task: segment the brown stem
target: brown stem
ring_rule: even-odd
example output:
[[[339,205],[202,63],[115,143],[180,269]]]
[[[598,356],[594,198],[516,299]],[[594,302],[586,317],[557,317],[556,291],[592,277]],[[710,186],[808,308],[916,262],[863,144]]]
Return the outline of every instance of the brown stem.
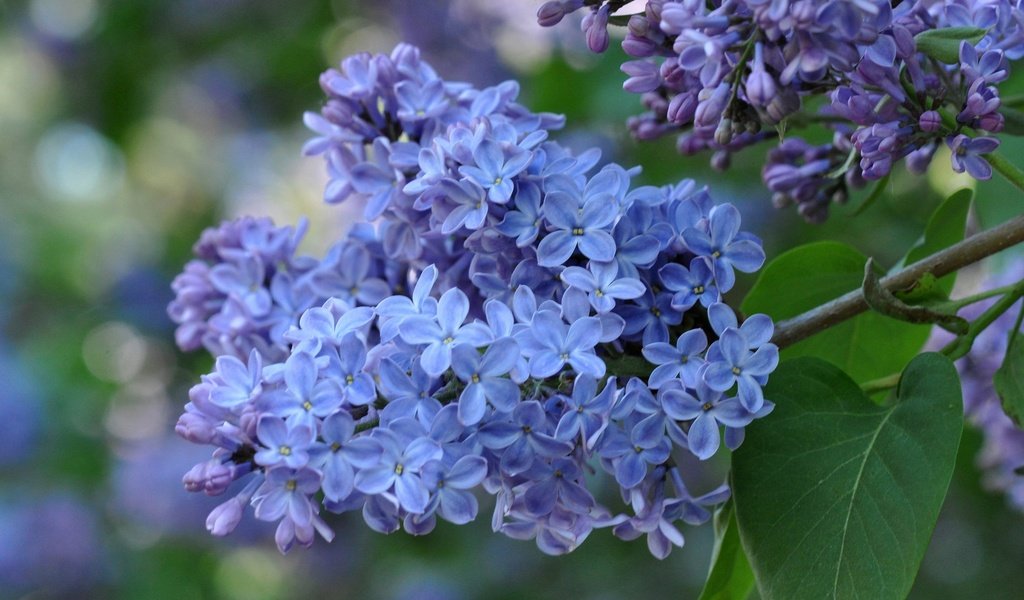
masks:
[[[998,226],[976,234],[948,248],[921,260],[881,280],[881,286],[889,290],[906,289],[916,282],[926,273],[941,277],[1014,245],[1024,241],[1024,216],[1019,216]],[[788,346],[870,309],[860,288],[800,315],[777,323],[772,341],[781,348]]]

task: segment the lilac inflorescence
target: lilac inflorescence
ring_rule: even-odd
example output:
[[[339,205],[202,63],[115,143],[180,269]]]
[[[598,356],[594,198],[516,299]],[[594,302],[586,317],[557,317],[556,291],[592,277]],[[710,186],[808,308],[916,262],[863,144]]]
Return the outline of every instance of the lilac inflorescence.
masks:
[[[886,176],[897,161],[907,158],[909,168],[918,172],[927,167],[938,145],[945,143],[952,151],[952,168],[980,179],[991,177],[991,168],[982,155],[996,149],[998,141],[984,134],[1000,132],[1004,125],[997,85],[1008,77],[1008,60],[1024,57],[1024,14],[1015,0],[957,0],[890,2],[886,0],[709,0],[648,0],[642,13],[616,16],[627,0],[551,0],[540,7],[537,18],[542,26],[552,26],[573,10],[585,9],[584,29],[590,50],[601,52],[607,47],[607,25],[617,19],[628,26],[621,48],[632,58],[621,66],[628,76],[623,88],[642,95],[646,112],[629,120],[635,137],[645,140],[669,133],[678,133],[678,150],[686,155],[711,150],[715,167],[728,166],[730,153],[777,135],[765,131],[790,122],[821,121],[836,133],[831,144],[815,145],[789,136],[769,155],[762,174],[778,205],[794,204],[809,220],[824,220],[831,202],[847,200],[849,189]],[[916,35],[943,29],[961,34],[958,57],[922,46]],[[824,94],[829,100],[816,115],[796,115],[807,98]]]
[[[1010,504],[1019,510],[1024,511],[1024,474],[1020,471],[1024,465],[1024,431],[1006,414],[993,383],[994,376],[1006,356],[1009,339],[1015,325],[1019,327],[1018,317],[1020,309],[1019,304],[1003,314],[990,326],[982,331],[975,340],[971,352],[957,363],[963,387],[965,411],[968,421],[980,430],[984,441],[976,462],[983,471],[983,482],[988,488],[1004,492]],[[985,289],[1015,284],[1024,276],[1024,264],[1018,259],[1009,263],[1006,268],[986,282]],[[976,317],[992,304],[994,300],[973,305],[963,311],[964,317]],[[1016,343],[1020,343],[1022,332],[1018,331]]]
[[[729,492],[725,486],[695,498],[687,489],[673,455],[686,452],[707,460],[724,445],[738,447],[746,425],[772,411],[761,390],[778,361],[771,319],[759,314],[741,322],[721,298],[735,284],[735,272],[754,273],[766,259],[758,238],[741,230],[739,212],[688,181],[668,187],[633,187],[635,172],[611,163],[597,170],[598,152],[575,154],[547,137],[563,118],[529,111],[515,102],[518,86],[512,81],[481,90],[441,80],[413,47],[401,45],[389,55],[354,55],[320,78],[329,101],[306,121],[318,134],[305,151],[325,156],[330,174],[325,200],[364,202],[367,223],[359,224],[321,260],[294,257],[298,233],[246,218],[207,232],[196,248],[199,257],[174,284],[178,295],[169,311],[181,325],[178,340],[184,350],[202,345],[218,356],[214,370],[193,387],[176,431],[190,441],[215,447],[213,457],[185,475],[186,488],[215,495],[231,489],[237,494],[212,512],[206,526],[215,535],[228,534],[251,504],[257,519],[279,522],[276,540],[282,551],[332,534],[321,514],[359,511],[372,530],[424,534],[440,519],[459,524],[476,519],[479,510],[476,487],[496,497],[492,528],[517,539],[534,539],[541,550],[555,555],[572,551],[596,528],[609,527],[624,540],[646,535],[651,552],[662,558],[684,541],[677,522],[702,523]],[[627,510],[614,511],[593,495],[587,475],[601,468],[618,484]]]

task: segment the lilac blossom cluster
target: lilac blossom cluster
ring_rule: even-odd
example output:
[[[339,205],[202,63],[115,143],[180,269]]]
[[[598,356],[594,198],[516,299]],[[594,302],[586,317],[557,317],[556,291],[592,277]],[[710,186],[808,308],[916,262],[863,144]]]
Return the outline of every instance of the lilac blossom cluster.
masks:
[[[1024,510],[1024,475],[1020,472],[1024,464],[1024,431],[1006,414],[993,383],[994,375],[1005,359],[1010,333],[1019,324],[1017,320],[1020,309],[1019,302],[1015,307],[1004,313],[975,339],[971,352],[956,363],[962,382],[967,420],[982,432],[984,441],[977,460],[978,466],[983,469],[985,486],[991,489],[1005,492],[1010,503],[1019,510]],[[1017,259],[988,281],[984,289],[993,289],[1019,282],[1024,275],[1024,263]],[[991,300],[973,305],[961,313],[968,318],[977,317],[995,301]],[[1018,330],[1017,336],[1024,335]]]
[[[558,555],[575,549],[595,528],[609,527],[624,540],[646,535],[651,553],[662,558],[684,541],[677,522],[702,523],[730,491],[724,486],[699,496],[689,493],[673,454],[690,453],[703,461],[742,442],[744,427],[773,409],[761,390],[779,361],[770,318],[760,314],[741,320],[721,299],[735,284],[735,272],[755,272],[766,258],[757,237],[740,230],[740,213],[730,204],[717,205],[690,181],[667,187],[630,187],[635,172],[611,163],[595,171],[597,151],[576,155],[547,136],[563,119],[517,105],[514,81],[482,90],[442,80],[412,46],[399,45],[390,56],[359,54],[320,77],[328,99],[320,114],[307,114],[306,123],[319,134],[305,150],[325,157],[330,175],[325,200],[364,202],[366,222],[358,225],[321,261],[293,258],[300,232],[245,218],[204,234],[195,251],[203,260],[186,267],[169,312],[183,325],[177,339],[186,350],[203,344],[218,356],[214,370],[193,387],[176,432],[192,442],[214,446],[213,458],[195,466],[183,479],[188,490],[235,494],[208,516],[207,527],[215,536],[232,532],[250,504],[257,519],[278,522],[276,541],[281,551],[333,535],[320,514],[358,511],[375,531],[428,533],[440,519],[461,525],[477,518],[476,487],[496,497],[492,528],[516,539],[534,539],[542,551]],[[592,494],[588,475],[601,469],[614,480],[628,509],[613,511]]]
[[[775,128],[821,121],[834,131],[832,143],[817,146],[797,137],[786,137],[768,155],[762,176],[777,206],[795,203],[803,217],[817,222],[826,218],[830,202],[847,200],[849,189],[886,176],[902,158],[913,172],[926,169],[939,145],[944,142],[952,151],[952,168],[983,180],[991,177],[991,167],[982,156],[996,149],[999,140],[986,134],[999,132],[1005,126],[996,85],[1008,77],[1008,60],[1024,57],[1024,14],[1015,0],[917,0],[891,3],[887,0],[709,0],[648,0],[644,12],[627,16],[614,15],[629,2],[622,0],[551,0],[540,7],[537,18],[542,26],[556,25],[566,14],[587,7],[582,24],[590,50],[601,53],[609,46],[608,24],[617,20],[628,24],[622,48],[632,59],[623,64],[626,90],[641,94],[647,111],[628,122],[633,134],[642,140],[678,132],[678,150],[685,154],[713,150],[712,165],[724,168],[735,151],[775,136]],[[797,114],[811,96],[827,95],[828,101],[814,115]]]

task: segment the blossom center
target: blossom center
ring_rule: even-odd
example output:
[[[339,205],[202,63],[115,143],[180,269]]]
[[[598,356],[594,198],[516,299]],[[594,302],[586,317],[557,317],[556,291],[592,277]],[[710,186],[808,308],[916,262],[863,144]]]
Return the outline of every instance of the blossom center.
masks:
[[[404,470],[404,465],[400,463],[397,463],[394,470],[395,475],[401,476],[403,474]]]
[[[739,367],[735,366],[731,369],[731,370],[734,375],[740,375],[742,371]]]
[[[580,236],[584,235],[584,229],[581,227],[574,227],[572,230],[572,235],[576,236]]]
[[[289,456],[292,454],[292,450],[289,446],[285,445],[281,445],[279,448],[279,454],[283,456]]]

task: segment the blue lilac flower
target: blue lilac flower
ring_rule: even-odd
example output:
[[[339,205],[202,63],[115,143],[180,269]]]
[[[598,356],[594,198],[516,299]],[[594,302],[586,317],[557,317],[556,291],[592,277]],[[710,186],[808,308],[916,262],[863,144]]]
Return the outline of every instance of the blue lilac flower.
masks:
[[[376,439],[382,447],[382,454],[376,465],[360,470],[357,474],[354,482],[356,489],[367,494],[377,494],[393,489],[400,506],[412,513],[421,513],[426,510],[429,500],[429,490],[420,476],[420,469],[430,461],[439,460],[442,456],[442,450],[434,441],[427,438],[419,438],[404,448],[400,444],[398,438],[388,430],[378,429]]]
[[[320,433],[323,442],[311,448],[312,464],[316,464],[323,474],[322,489],[327,500],[332,501],[340,501],[348,497],[354,489],[354,473],[357,468],[370,468],[379,463],[382,450],[377,440],[367,436],[353,437],[355,432],[355,422],[347,412],[337,411],[323,420]]]
[[[613,401],[618,391],[615,377],[608,377],[601,392],[597,394],[597,380],[590,375],[580,374],[575,379],[571,396],[562,398],[565,410],[555,429],[554,437],[561,440],[572,441],[577,439],[581,440],[585,448],[590,449],[595,445],[597,438],[608,424]]]
[[[453,524],[465,524],[475,519],[478,511],[478,501],[469,490],[481,483],[487,473],[487,462],[480,456],[466,455],[449,465],[442,461],[433,461],[423,465],[422,478],[428,488],[433,491],[433,500],[438,515]]]
[[[256,453],[254,460],[259,464],[265,467],[274,467],[283,465],[291,469],[298,469],[306,465],[309,461],[309,450],[315,439],[316,433],[309,424],[296,421],[286,423],[283,419],[269,415],[261,418],[258,424],[257,433],[263,448]]]
[[[649,377],[648,384],[651,389],[658,389],[671,380],[678,379],[688,388],[695,388],[700,380],[699,372],[705,361],[702,355],[707,348],[707,338],[703,330],[695,329],[680,335],[674,346],[664,342],[657,342],[643,346],[643,355],[650,362],[658,366],[654,369]]]
[[[644,294],[645,288],[642,282],[635,278],[619,276],[619,267],[617,262],[610,262],[606,263],[591,261],[586,269],[579,267],[568,267],[561,274],[561,278],[569,285],[587,293],[590,303],[598,313],[607,313],[615,307],[615,300],[627,300],[636,298]]]
[[[709,361],[704,376],[704,380],[710,388],[716,391],[725,391],[737,384],[740,402],[747,410],[754,412],[760,409],[764,401],[760,378],[765,378],[778,364],[778,349],[772,344],[766,344],[752,353],[749,349],[749,342],[739,329],[728,328],[724,331],[716,344],[721,356],[721,360]]]
[[[578,248],[583,255],[595,261],[611,261],[615,253],[615,243],[610,233],[605,230],[614,220],[618,212],[618,207],[607,199],[594,198],[581,207],[576,199],[567,192],[550,192],[543,203],[543,210],[546,220],[556,229],[544,237],[537,248],[538,263],[543,267],[562,265]]]
[[[486,327],[478,323],[463,324],[469,312],[469,301],[465,294],[460,290],[454,288],[444,293],[438,302],[436,319],[420,316],[414,316],[404,319],[398,328],[403,340],[411,344],[425,345],[421,357],[421,364],[427,373],[434,376],[440,375],[451,366],[451,356],[452,346],[459,344],[469,344],[475,347],[481,346],[490,341],[490,334]]]
[[[626,538],[641,530],[659,557],[677,544],[673,522],[706,520],[669,459],[674,450],[692,453],[686,433],[702,415],[666,409],[667,394],[699,394],[714,364],[730,364],[771,353],[771,321],[761,314],[740,322],[720,297],[733,270],[754,270],[761,243],[740,229],[738,215],[689,181],[666,187],[632,186],[638,171],[611,164],[595,170],[601,153],[593,150],[576,155],[548,135],[564,121],[555,115],[533,113],[515,102],[519,87],[512,81],[481,90],[441,79],[414,48],[402,45],[390,55],[358,55],[320,79],[328,98],[319,117],[306,118],[317,136],[305,150],[324,157],[329,177],[325,201],[365,201],[376,223],[357,223],[320,259],[294,255],[303,229],[276,228],[266,220],[241,219],[204,233],[193,260],[174,284],[177,297],[171,308],[183,349],[204,346],[218,358],[215,370],[193,387],[175,430],[190,442],[212,446],[212,455],[185,474],[186,489],[220,495],[237,482],[244,490],[209,514],[211,532],[225,535],[237,524],[247,503],[262,520],[277,521],[275,539],[281,551],[333,536],[319,512],[357,512],[373,531],[426,534],[440,518],[462,524],[478,516],[472,487],[498,496],[492,526],[513,538],[532,539],[544,553],[569,553],[595,529],[610,527]],[[583,473],[598,469],[619,485],[626,513],[597,502]],[[673,304],[673,298],[695,292],[666,274],[703,264],[705,291]],[[644,353],[653,373],[619,384],[614,367]],[[768,368],[737,385],[741,400],[767,381]],[[729,448],[742,441],[743,427],[723,423]],[[659,82],[680,85],[680,70],[658,70]],[[778,56],[765,49],[765,71],[774,75]],[[607,24],[595,16],[591,34],[599,43]],[[716,98],[696,96],[704,120]],[[698,50],[715,61],[723,49]],[[750,419],[768,414],[768,401]],[[558,7],[580,8],[574,0]]]
[[[482,356],[474,347],[465,344],[455,347],[452,353],[452,370],[466,385],[459,397],[459,420],[463,425],[470,426],[479,423],[483,417],[488,404],[500,412],[512,412],[520,399],[519,387],[515,382],[505,377],[516,365],[519,358],[519,346],[512,337],[503,337],[490,344]]]

